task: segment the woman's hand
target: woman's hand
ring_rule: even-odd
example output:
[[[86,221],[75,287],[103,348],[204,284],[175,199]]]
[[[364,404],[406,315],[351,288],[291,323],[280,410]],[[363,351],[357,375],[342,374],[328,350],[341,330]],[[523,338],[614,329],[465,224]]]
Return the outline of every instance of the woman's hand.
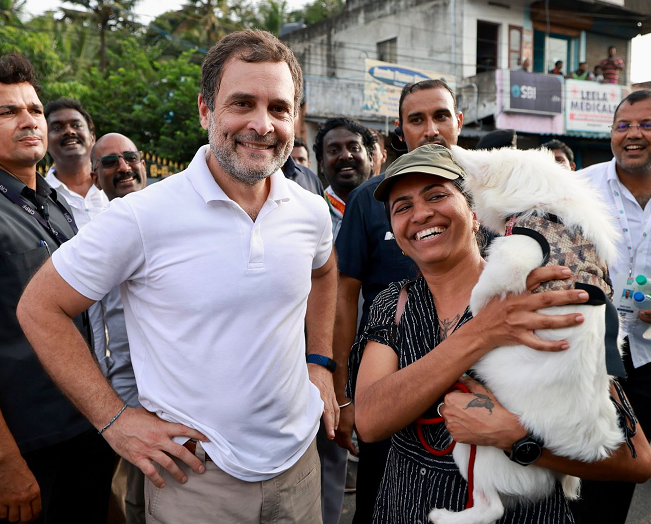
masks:
[[[460,391],[454,391],[446,395],[439,411],[444,418],[446,427],[456,442],[496,447],[505,450],[510,451],[514,443],[524,437],[527,433],[526,429],[520,425],[518,417],[501,406],[490,391],[474,379],[464,375],[459,381],[469,389],[470,393],[464,393]]]
[[[570,347],[566,340],[542,340],[533,331],[572,327],[582,323],[585,319],[581,314],[549,315],[536,312],[537,310],[554,306],[560,306],[572,304],[580,304],[587,301],[589,297],[585,291],[573,289],[569,290],[551,291],[533,294],[532,291],[543,283],[551,280],[566,279],[572,275],[568,267],[557,266],[550,266],[534,269],[527,278],[527,291],[518,295],[509,295],[503,300],[497,297],[490,301],[475,317],[475,327],[490,349],[500,346],[506,346],[522,344],[537,350],[550,351],[566,350]]]

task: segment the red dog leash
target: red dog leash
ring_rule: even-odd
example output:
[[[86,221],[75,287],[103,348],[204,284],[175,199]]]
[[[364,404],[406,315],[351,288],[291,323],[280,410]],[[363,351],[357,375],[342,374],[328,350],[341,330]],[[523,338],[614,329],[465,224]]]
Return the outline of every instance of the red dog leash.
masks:
[[[443,450],[436,450],[427,443],[424,437],[422,426],[443,423],[445,418],[439,417],[428,419],[421,417],[416,420],[418,437],[424,448],[430,453],[437,456],[442,456],[450,454],[454,449],[456,442],[453,441],[448,447]],[[473,508],[474,503],[473,497],[474,481],[474,467],[476,452],[476,445],[472,444],[470,452],[468,471],[468,501],[465,509]],[[399,294],[394,321],[397,327],[399,325],[408,299],[408,294],[407,287],[412,282],[407,282],[402,288]],[[461,383],[457,381],[446,393],[456,390],[460,390],[465,393],[469,393],[469,390]]]
[[[444,423],[444,417],[429,418],[419,417],[416,421],[417,427],[417,431],[419,439],[424,448],[431,454],[438,456],[446,456],[452,452],[457,442],[452,441],[449,446],[442,450],[435,449],[426,442],[423,431],[423,426]],[[476,454],[476,445],[471,445],[468,469],[468,499],[466,509],[472,508],[474,504],[473,496],[474,482],[474,466]],[[455,390],[459,390],[465,393],[469,393],[469,390],[461,383],[457,381],[445,394]]]

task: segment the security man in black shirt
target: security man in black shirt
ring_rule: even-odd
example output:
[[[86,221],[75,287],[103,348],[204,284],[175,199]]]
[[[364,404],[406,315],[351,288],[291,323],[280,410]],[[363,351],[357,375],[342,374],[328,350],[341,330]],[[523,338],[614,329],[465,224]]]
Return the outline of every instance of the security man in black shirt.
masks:
[[[106,522],[113,458],[112,450],[52,382],[23,333],[16,318],[16,308],[23,290],[32,276],[53,251],[77,232],[74,220],[66,204],[36,171],[36,165],[45,155],[47,147],[47,130],[42,105],[36,92],[36,77],[32,64],[22,56],[13,54],[0,57],[0,522]],[[80,316],[74,319],[78,329],[90,341],[87,318]]]

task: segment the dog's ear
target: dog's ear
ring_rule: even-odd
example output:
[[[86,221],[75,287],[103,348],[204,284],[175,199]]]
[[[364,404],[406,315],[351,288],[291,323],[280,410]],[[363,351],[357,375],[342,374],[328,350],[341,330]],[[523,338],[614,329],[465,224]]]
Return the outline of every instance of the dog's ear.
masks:
[[[470,179],[471,178],[477,180],[485,179],[488,175],[490,160],[489,162],[490,152],[486,151],[477,151],[467,150],[457,146],[451,146],[452,155],[454,159],[464,170]]]

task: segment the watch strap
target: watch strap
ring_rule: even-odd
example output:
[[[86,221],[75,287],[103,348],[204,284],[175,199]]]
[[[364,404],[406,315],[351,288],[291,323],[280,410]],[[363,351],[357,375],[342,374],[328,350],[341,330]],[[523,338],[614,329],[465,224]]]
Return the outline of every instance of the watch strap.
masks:
[[[325,356],[317,354],[309,354],[306,359],[307,363],[310,363],[320,365],[326,367],[329,371],[334,372],[336,368],[336,362],[333,360]]]

